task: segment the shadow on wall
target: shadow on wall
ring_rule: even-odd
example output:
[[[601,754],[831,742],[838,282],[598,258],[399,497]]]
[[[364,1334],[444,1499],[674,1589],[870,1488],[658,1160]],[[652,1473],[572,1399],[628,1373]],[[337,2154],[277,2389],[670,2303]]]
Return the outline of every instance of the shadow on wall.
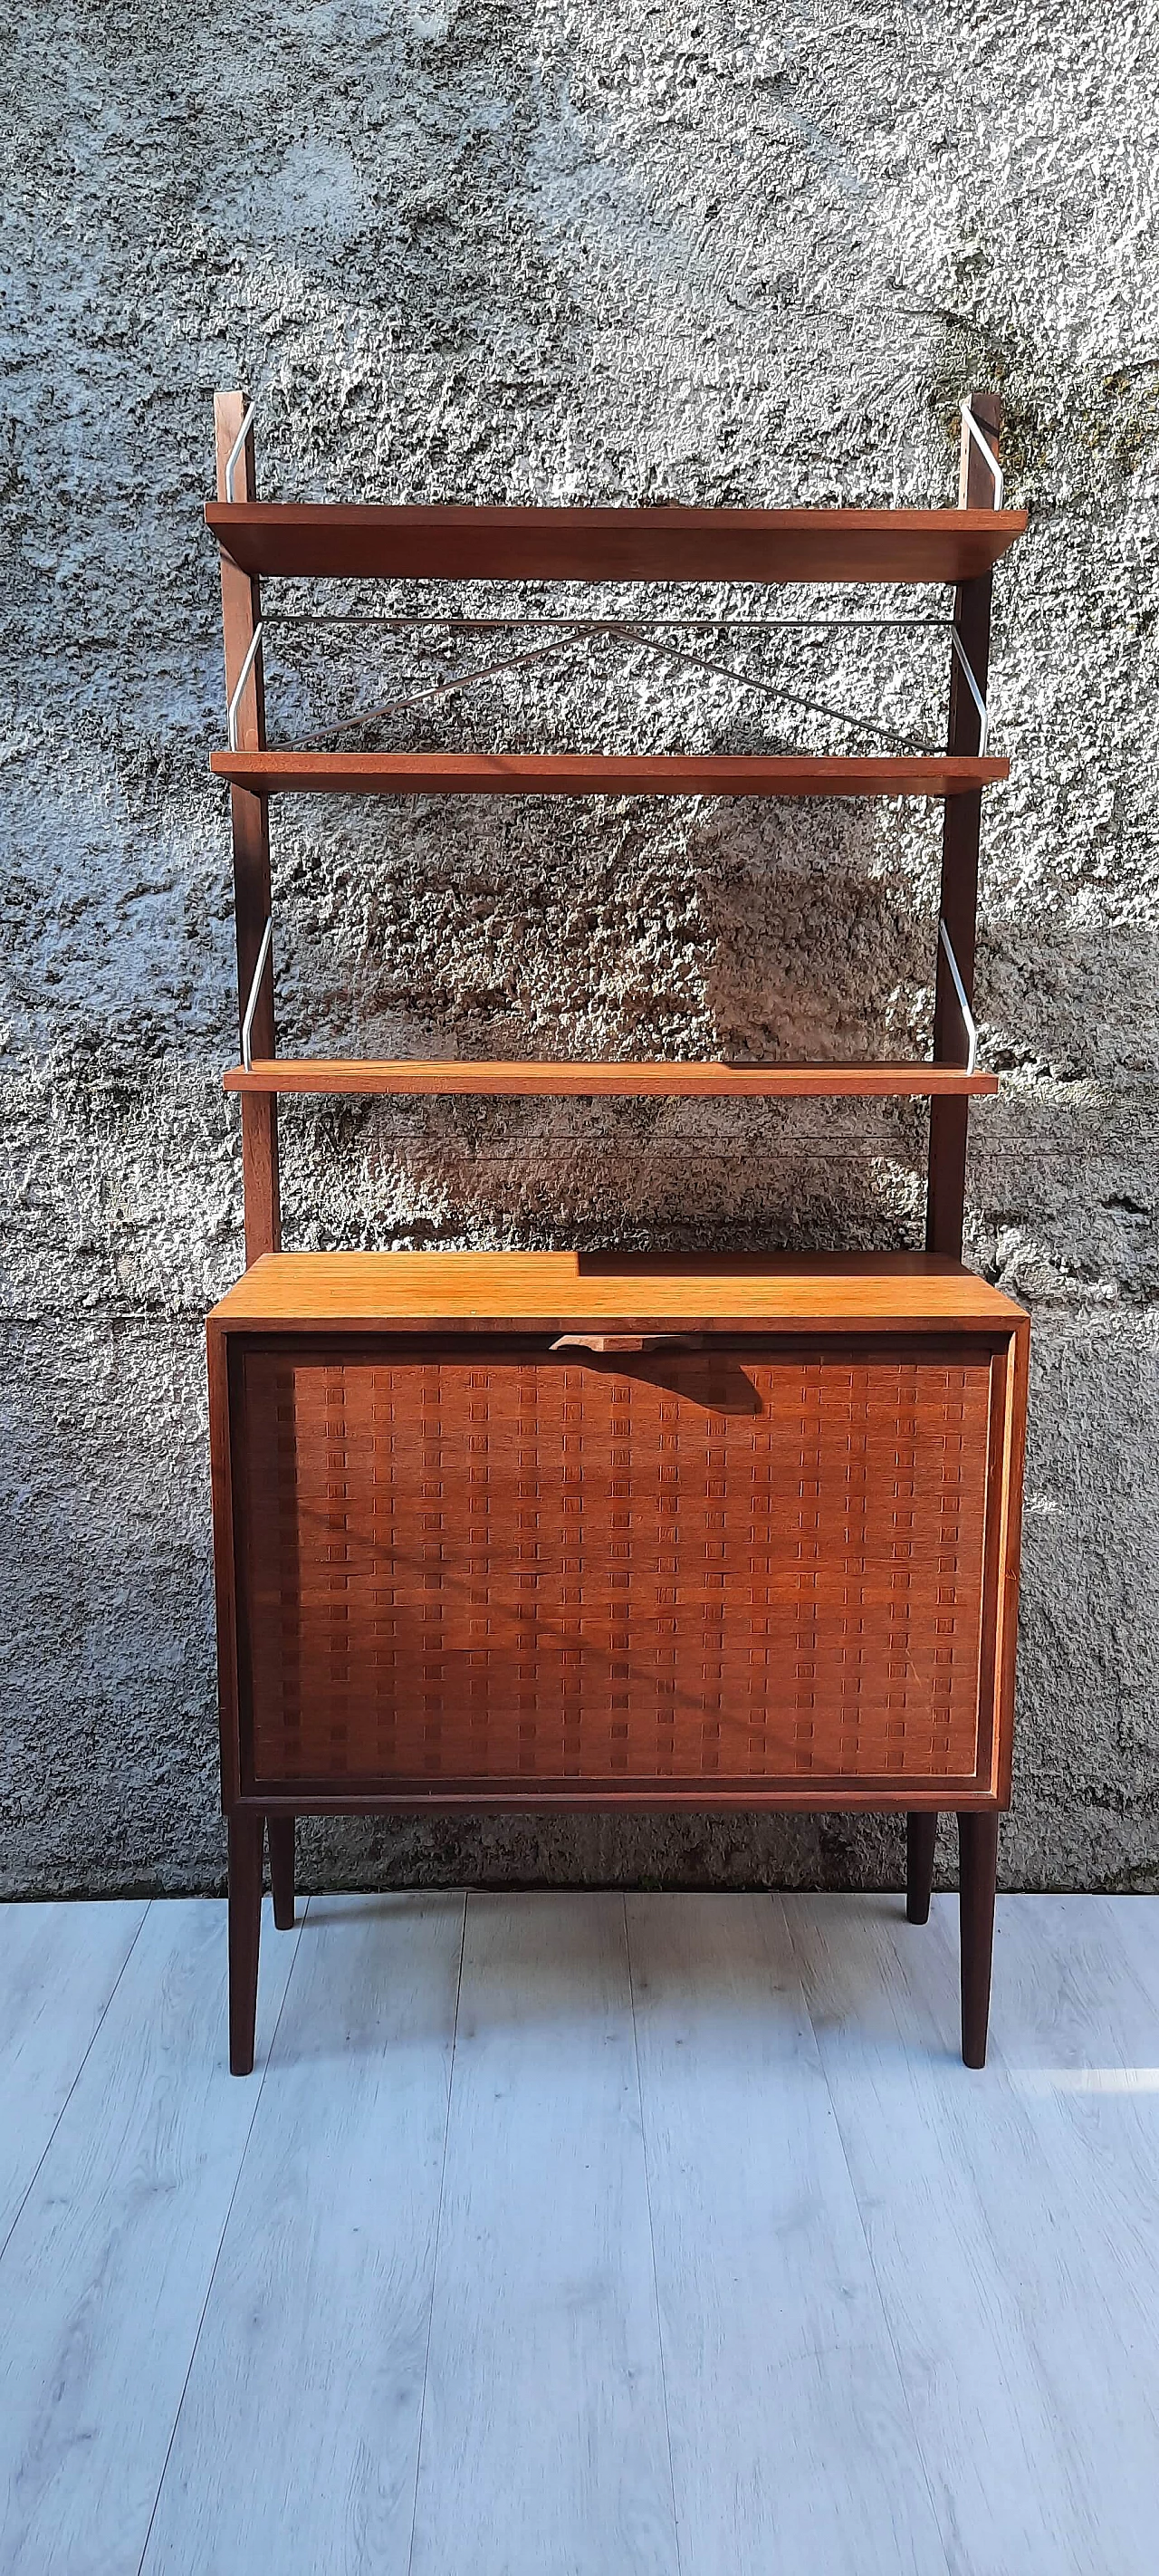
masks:
[[[280,982],[287,993],[285,1049],[389,1055],[830,1058],[928,1053],[938,826],[892,850],[878,816],[859,806],[754,809],[740,800],[715,806],[538,807],[533,817],[470,804],[377,822],[372,847],[329,852],[324,901],[312,855],[293,867]],[[921,1240],[927,1110],[921,1102],[414,1101],[282,1105],[286,1239],[301,1242],[753,1247],[906,1246]]]

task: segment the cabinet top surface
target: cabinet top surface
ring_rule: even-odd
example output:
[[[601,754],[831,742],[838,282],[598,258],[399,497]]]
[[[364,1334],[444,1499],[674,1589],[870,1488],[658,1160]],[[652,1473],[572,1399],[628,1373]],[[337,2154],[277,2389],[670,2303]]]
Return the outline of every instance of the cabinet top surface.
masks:
[[[696,1257],[605,1253],[278,1253],[261,1257],[213,1310],[210,1322],[219,1332],[312,1330],[566,1329],[582,1325],[651,1329],[810,1331],[952,1330],[1011,1331],[1024,1312],[1012,1300],[951,1259],[923,1254]]]

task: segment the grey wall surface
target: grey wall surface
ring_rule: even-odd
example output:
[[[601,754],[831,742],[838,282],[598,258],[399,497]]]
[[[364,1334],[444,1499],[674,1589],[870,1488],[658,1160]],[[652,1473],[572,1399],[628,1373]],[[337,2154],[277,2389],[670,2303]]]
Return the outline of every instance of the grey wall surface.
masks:
[[[978,1013],[1002,1095],[974,1116],[969,1254],[1034,1311],[1034,1357],[1015,1803],[1002,1848],[1008,1884],[1159,1887],[1156,1718],[1156,693],[1159,287],[1150,114],[1159,47],[1153,8],[722,6],[599,0],[311,0],[257,10],[246,0],[26,9],[7,46],[3,490],[4,1134],[0,1885],[13,1894],[220,1885],[202,1314],[242,1265],[238,1121],[218,1082],[236,1047],[227,811],[206,760],[223,731],[216,567],[199,515],[211,482],[211,388],[241,381],[259,395],[261,484],[272,496],[879,504],[954,498],[957,402],[973,381],[1003,391],[1010,498],[1030,506],[1031,534],[998,579],[993,699],[1013,778],[987,800]],[[901,1052],[928,1044],[940,816],[936,808],[436,803],[276,809],[274,855],[281,1036],[287,1052]],[[385,1245],[881,1246],[920,1241],[925,1115],[916,1105],[290,1104],[284,1115],[286,1240]],[[899,1827],[840,1819],[328,1826],[303,1837],[313,1878],[848,1884],[897,1874]],[[605,646],[399,727],[394,739],[705,747],[850,737],[647,655]],[[812,694],[940,727],[941,644],[891,631],[757,645],[755,666]],[[270,730],[288,732],[447,669],[456,656],[287,628],[270,635]]]

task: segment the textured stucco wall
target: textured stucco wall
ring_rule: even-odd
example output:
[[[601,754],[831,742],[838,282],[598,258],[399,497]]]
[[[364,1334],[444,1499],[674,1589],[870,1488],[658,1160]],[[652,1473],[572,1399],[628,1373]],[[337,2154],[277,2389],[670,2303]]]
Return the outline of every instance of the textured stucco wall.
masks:
[[[222,724],[215,557],[198,524],[211,473],[211,387],[241,380],[260,394],[262,485],[278,495],[881,503],[953,497],[956,400],[973,380],[1004,391],[1011,498],[1030,504],[1032,534],[999,580],[993,697],[1014,777],[988,801],[978,1006],[1003,1094],[974,1118],[971,1255],[1033,1308],[1035,1337],[1016,1794],[1002,1864],[1011,1884],[1157,1886],[1156,861],[1154,790],[1159,301],[1151,114],[1159,44],[1154,10],[1012,5],[780,9],[565,0],[316,0],[259,11],[244,0],[64,4],[22,12],[7,48],[3,485],[4,1136],[0,1884],[14,1893],[220,1884],[201,1316],[241,1264],[238,1126],[217,1077],[235,1051],[227,814],[205,764]],[[935,809],[425,805],[274,813],[282,1043],[395,1051],[904,1048],[927,1037],[939,822]],[[286,1239],[397,1244],[884,1244],[919,1240],[924,1113],[907,1107],[470,1103],[286,1110]],[[899,1828],[838,1819],[312,1829],[307,1867],[330,1876],[846,1882],[897,1870]],[[755,742],[766,716],[710,679],[604,651],[440,722],[440,740]],[[925,643],[847,636],[766,665],[903,720],[938,705]],[[404,665],[380,640],[359,657],[286,630],[267,666],[272,725],[388,693]]]

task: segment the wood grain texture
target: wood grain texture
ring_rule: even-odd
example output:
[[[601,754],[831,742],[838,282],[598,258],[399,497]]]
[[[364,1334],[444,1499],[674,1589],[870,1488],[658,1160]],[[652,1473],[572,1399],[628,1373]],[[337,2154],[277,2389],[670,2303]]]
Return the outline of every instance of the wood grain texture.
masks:
[[[932,1887],[932,1877],[938,1820],[937,1811],[928,1810],[907,1815],[906,1873],[907,1877],[907,1920],[914,1925],[923,1925],[928,1921]]]
[[[1113,2541],[1090,2497],[1083,2464],[1091,2449],[1081,2414],[1089,2358],[1059,2405],[1090,2322],[1072,2267],[1086,2226],[1084,2202],[1045,2188],[1028,2121],[993,2052],[985,2084],[977,2084],[958,2062],[957,1931],[953,1899],[935,1896],[929,1927],[916,1937],[887,1897],[792,1896],[781,1902],[951,2566],[980,2576],[1088,2576],[1095,2567],[1142,2564],[1117,2515]],[[1017,1932],[1010,1930],[1012,1900],[1002,1899],[996,2025],[1006,2030]],[[1094,1900],[1072,1900],[1069,1921]],[[1106,2458],[1122,2464],[1123,2450],[1114,2441]],[[1107,2347],[1101,2367],[1118,2377]]]
[[[275,1928],[280,1931],[293,1928],[296,1918],[296,1880],[295,1820],[292,1814],[267,1817],[266,1834],[272,1904]]]
[[[958,1817],[962,2033],[962,2055],[965,2066],[980,2071],[986,2064],[999,1825],[998,1813],[968,1812]]]
[[[513,2570],[589,2576],[676,2576],[677,2557],[622,1899],[614,1895],[549,1895],[526,1899],[474,1895],[469,1898],[411,2567],[414,2576],[513,2576]]]
[[[246,1260],[250,1264],[269,1253],[279,1251],[281,1243],[279,1151],[275,1088],[267,1087],[263,1094],[249,1095],[242,1101],[241,1124]]]
[[[4,2576],[41,2576],[58,2568],[73,2576],[125,2576],[138,2569],[194,2342],[250,2128],[258,2088],[232,2084],[225,2064],[225,1947],[221,1906],[212,1902],[172,1900],[151,1906],[0,2262],[0,2499]],[[259,2013],[259,2055],[265,2054],[293,1957],[296,1935],[270,1942]]]
[[[1025,511],[937,510],[626,508],[245,504],[239,499],[232,507],[220,500],[205,507],[206,523],[232,561],[251,573],[350,578],[388,577],[779,582],[790,581],[957,582],[1000,560],[1027,526]]]
[[[831,1097],[938,1096],[960,1091],[978,1095],[997,1093],[998,1076],[948,1065],[902,1062],[736,1065],[717,1063],[570,1063],[397,1060],[393,1061],[280,1059],[231,1068],[223,1077],[225,1091],[248,1095],[268,1092],[294,1094],[411,1095],[718,1097],[738,1096]]]
[[[263,1820],[260,1814],[234,1807],[228,1815],[228,1954],[229,1976],[229,2060],[232,2073],[241,2077],[252,2072],[254,2061],[262,1902]]]
[[[981,1645],[994,1608],[983,1603],[992,1343],[977,1337],[778,1343],[711,1337],[700,1347],[597,1354],[573,1346],[521,1355],[476,1342],[373,1344],[320,1352],[312,1340],[279,1341],[237,1352],[245,1425],[235,1483],[240,1632],[246,1637],[242,1774],[258,1790],[310,1782],[539,1788],[671,1785],[831,1788],[857,1782],[990,1782],[993,1720],[980,1724]],[[231,1817],[231,1928],[234,1840],[251,1820]]]
[[[0,1906],[0,2102],[6,2106],[0,2125],[0,2249],[6,2240],[79,2073],[147,1912],[143,1900],[84,1904],[27,1904]]]
[[[239,1643],[236,1630],[235,1569],[233,1517],[234,1468],[229,1376],[229,1339],[213,1329],[207,1334],[207,1362],[220,1768],[222,1805],[227,1813],[241,1794],[238,1761],[238,1679]]]
[[[268,807],[264,796],[235,785],[230,798],[240,1033],[271,903]],[[243,1111],[242,1126],[246,1253],[250,1261],[281,1246],[277,1098],[268,1098]],[[220,559],[226,706],[230,703],[261,615],[260,584],[224,553]],[[259,644],[237,708],[236,737],[239,749],[256,754],[265,746],[265,704],[262,648]],[[215,432],[218,498],[224,502],[226,464],[248,407],[240,390],[215,395]],[[265,1056],[276,1053],[272,954],[261,978],[252,1032],[253,1046]],[[253,506],[256,496],[255,446],[252,425],[234,469],[237,506]]]
[[[959,759],[938,754],[858,757],[835,756],[548,754],[290,750],[276,748],[260,751],[217,749],[210,754],[211,773],[263,798],[273,793],[360,794],[787,797],[959,797],[1009,777],[1009,761],[998,757]]]
[[[232,697],[261,614],[260,582],[253,567],[240,565],[236,556],[223,548],[220,563],[225,692],[227,707]],[[263,657],[259,643],[236,710],[236,731],[239,748],[258,749],[265,741]],[[246,396],[235,389],[214,394],[214,414],[218,504],[225,508],[225,465],[240,431],[247,407]],[[252,424],[234,467],[235,509],[250,509],[256,505],[255,445]]]
[[[629,1897],[627,1911],[645,2138],[682,2566],[691,2570],[815,2569],[836,2576],[942,2576],[948,2564],[826,2086],[779,1909],[768,1897]]]
[[[260,2567],[295,2576],[348,2567],[405,2576],[409,2557],[464,1911],[461,1894],[312,1899],[301,1931],[295,1970],[200,2333],[144,2562],[145,2576],[249,2576]]]
[[[939,911],[949,935],[967,998],[973,997],[982,801],[979,790],[945,803]],[[960,1256],[963,1240],[968,1113],[966,1100],[952,1096],[935,1104],[930,1122],[927,1201],[927,1248]],[[977,567],[958,576],[953,618],[958,641],[984,700],[987,694],[992,592],[992,571]],[[982,729],[978,709],[956,654],[950,665],[947,753],[952,759],[975,754]],[[934,1056],[956,1054],[960,1040],[960,1004],[940,939],[935,958]],[[963,505],[978,504],[993,491],[992,481],[979,445],[962,424],[960,482]],[[1002,406],[997,394],[980,389],[971,396],[972,411],[993,454],[999,452]]]
[[[763,1256],[725,1255],[706,1263],[695,1256],[441,1251],[434,1253],[286,1253],[256,1263],[211,1312],[211,1335],[325,1326],[339,1332],[377,1326],[428,1331],[467,1324],[481,1332],[529,1329],[545,1333],[601,1324],[636,1331],[660,1331],[682,1325],[700,1331],[1015,1331],[1026,1322],[1024,1309],[956,1261],[922,1254]]]

